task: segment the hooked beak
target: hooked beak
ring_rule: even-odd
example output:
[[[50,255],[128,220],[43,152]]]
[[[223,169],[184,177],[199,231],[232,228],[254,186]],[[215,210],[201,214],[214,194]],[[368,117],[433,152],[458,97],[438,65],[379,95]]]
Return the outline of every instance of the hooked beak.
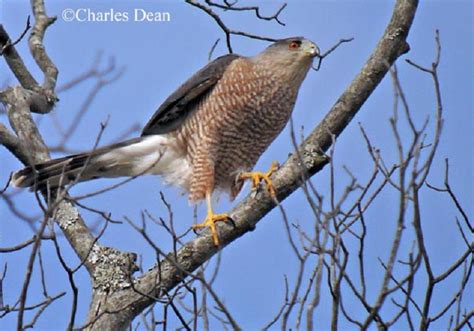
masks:
[[[314,57],[318,57],[320,55],[320,51],[318,47],[313,42],[309,41],[306,41],[308,42],[303,45],[305,53],[314,58]]]

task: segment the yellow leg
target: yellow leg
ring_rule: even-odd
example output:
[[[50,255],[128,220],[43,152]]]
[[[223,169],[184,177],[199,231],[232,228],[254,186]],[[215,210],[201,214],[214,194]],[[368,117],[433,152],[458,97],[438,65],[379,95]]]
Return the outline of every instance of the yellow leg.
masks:
[[[213,207],[212,209],[211,194],[209,193],[206,194],[207,212],[207,216],[205,220],[200,224],[193,224],[192,227],[195,230],[204,228],[208,227],[210,228],[214,244],[219,247],[219,240],[217,231],[215,223],[221,221],[232,220],[228,214],[214,214]]]
[[[262,180],[264,181],[267,189],[271,197],[276,197],[276,192],[270,177],[278,168],[279,167],[278,162],[274,161],[271,166],[269,170],[266,172],[245,172],[241,174],[240,175],[240,179],[243,180],[249,179],[252,180],[252,189],[256,189]]]

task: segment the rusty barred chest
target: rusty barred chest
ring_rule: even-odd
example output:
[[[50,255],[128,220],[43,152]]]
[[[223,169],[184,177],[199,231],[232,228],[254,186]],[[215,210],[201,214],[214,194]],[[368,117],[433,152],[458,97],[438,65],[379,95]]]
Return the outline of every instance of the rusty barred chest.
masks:
[[[255,65],[246,59],[238,59],[230,65],[235,67],[226,71],[230,74],[224,74],[219,84],[199,106],[195,112],[187,121],[180,132],[181,138],[185,141],[190,163],[193,169],[193,173],[190,184],[190,200],[197,200],[203,198],[207,190],[218,188],[231,192],[231,199],[240,191],[241,184],[236,182],[236,176],[242,171],[248,171],[252,169],[259,158],[286,125],[292,112],[300,84],[294,84],[291,88],[286,84],[281,84],[288,79],[282,79],[279,74],[264,66]]]

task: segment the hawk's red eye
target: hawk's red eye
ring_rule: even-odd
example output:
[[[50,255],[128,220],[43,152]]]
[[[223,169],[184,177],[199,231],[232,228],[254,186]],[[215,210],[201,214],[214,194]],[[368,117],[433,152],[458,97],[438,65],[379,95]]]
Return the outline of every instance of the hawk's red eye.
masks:
[[[296,49],[300,47],[301,43],[301,42],[296,41],[292,41],[289,45],[289,48],[292,49]]]

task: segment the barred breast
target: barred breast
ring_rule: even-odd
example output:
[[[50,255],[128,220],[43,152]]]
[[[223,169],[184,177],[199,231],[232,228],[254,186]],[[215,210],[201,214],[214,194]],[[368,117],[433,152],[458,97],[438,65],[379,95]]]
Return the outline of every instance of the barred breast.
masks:
[[[241,58],[232,62],[219,82],[207,98],[203,100],[179,131],[179,139],[186,145],[188,157],[193,171],[189,189],[189,201],[196,201],[204,198],[206,193],[217,188],[225,191],[238,193],[234,186],[236,177],[239,172],[251,170],[259,158],[285,126],[289,119],[295,102],[299,84],[290,89],[287,84],[280,83],[285,81],[275,72],[263,65],[257,65],[245,58]]]

